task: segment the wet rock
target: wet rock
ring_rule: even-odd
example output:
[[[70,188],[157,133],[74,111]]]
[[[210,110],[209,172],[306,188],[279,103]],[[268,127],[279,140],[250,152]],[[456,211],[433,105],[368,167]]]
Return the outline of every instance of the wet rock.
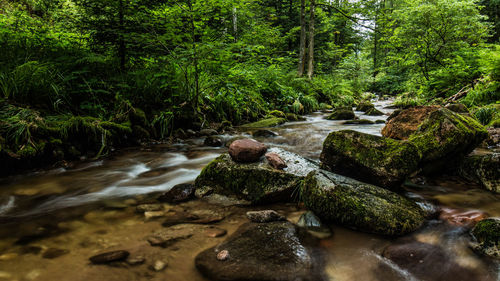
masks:
[[[474,240],[474,242],[470,244],[474,250],[479,253],[496,259],[500,259],[500,218],[488,218],[482,220],[476,224],[476,226],[472,229],[471,234]]]
[[[167,263],[163,261],[159,260],[155,261],[155,262],[152,267],[154,271],[158,272],[163,270],[167,267]]]
[[[376,120],[375,123],[378,124],[384,124],[387,122],[384,120],[378,119],[380,120]]]
[[[207,136],[204,141],[204,145],[214,147],[220,147],[224,145],[224,142],[222,138],[217,136]]]
[[[61,229],[54,225],[48,225],[38,226],[36,225],[31,227],[27,227],[23,232],[21,237],[16,241],[16,244],[24,245],[32,242],[38,240],[64,232],[64,229]]]
[[[278,136],[278,134],[272,131],[264,129],[260,129],[255,131],[252,133],[252,136],[257,137],[274,137]]]
[[[140,265],[144,263],[145,262],[145,258],[142,256],[135,256],[133,257],[129,256],[126,261],[127,263],[128,264],[133,266],[138,265]]]
[[[490,147],[496,147],[500,146],[500,128],[493,128],[491,127],[487,129],[488,133],[488,137],[485,141],[485,146]]]
[[[305,121],[306,119],[305,117],[292,113],[286,113],[286,119],[289,121]]]
[[[196,230],[192,227],[187,226],[175,226],[177,227],[172,227],[155,232],[155,233],[147,238],[147,240],[150,244],[152,246],[168,247],[181,240],[189,238],[194,234]]]
[[[125,260],[129,255],[129,251],[119,250],[115,251],[107,252],[90,257],[89,260],[94,264],[103,264],[110,263],[112,262]]]
[[[150,220],[160,218],[165,216],[165,211],[152,211],[148,212],[144,212],[144,216],[146,220]]]
[[[385,114],[379,110],[375,108],[372,108],[368,110],[365,113],[365,115],[374,116],[380,116]]]
[[[410,109],[396,111],[391,114],[386,125],[382,130],[382,134],[383,136],[395,139],[404,140],[408,139],[410,135],[417,131],[419,125],[428,117],[430,113],[435,111],[439,109],[439,106],[417,106]]]
[[[164,210],[164,206],[161,204],[142,204],[137,206],[136,207],[136,212],[140,213],[149,212],[160,211]]]
[[[284,118],[280,118],[272,117],[274,118],[269,118],[265,119],[252,123],[246,124],[240,127],[247,128],[259,128],[274,127],[282,124],[286,122],[286,119]]]
[[[481,185],[486,189],[496,193],[500,193],[500,153],[490,153],[483,155],[473,155],[465,157],[460,165],[458,170],[460,176],[467,179],[475,182]]]
[[[321,271],[322,262],[314,252],[315,240],[304,231],[289,222],[273,222],[269,223],[248,223],[243,225],[232,235],[219,245],[204,251],[197,255],[195,262],[196,268],[206,277],[212,280],[264,280],[268,281],[289,280],[315,281],[324,280]]]
[[[465,210],[446,208],[442,208],[439,217],[439,219],[446,221],[453,225],[459,226],[472,227],[478,222],[490,216],[486,213],[479,210]]]
[[[327,120],[351,120],[355,118],[356,117],[354,111],[349,107],[338,107],[340,108],[335,108],[332,113],[327,118]]]
[[[48,259],[54,259],[61,256],[68,254],[70,251],[66,249],[50,248],[48,248],[42,255],[43,258]]]
[[[468,114],[469,112],[469,111],[465,105],[457,103],[453,104],[449,104],[444,107],[454,112],[459,113]]]
[[[195,192],[195,197],[198,198],[202,198],[209,195],[213,193],[214,189],[208,186],[202,186],[200,187],[196,187]]]
[[[187,129],[186,132],[186,133],[188,136],[189,137],[193,137],[197,135],[195,131],[191,129]]]
[[[353,120],[349,120],[342,123],[342,124],[347,125],[368,125],[375,124],[375,122],[370,120],[364,119],[355,119]]]
[[[450,163],[454,163],[468,154],[482,142],[487,136],[487,132],[484,127],[471,117],[455,113],[445,108],[441,108],[430,113],[426,119],[419,125],[418,130],[407,139],[417,147],[422,158],[420,165],[426,173],[438,172],[444,168],[450,167]]]
[[[319,218],[312,212],[308,211],[301,215],[297,224],[297,225],[306,229],[311,232],[311,234],[321,239],[326,238],[332,235],[330,228],[323,224]]]
[[[383,187],[391,189],[398,189],[405,178],[417,169],[420,158],[419,152],[415,146],[409,143],[367,134],[351,130],[345,130],[330,133],[323,143],[323,149],[320,158],[322,162],[321,167],[324,169]]]
[[[424,222],[424,212],[415,203],[404,197],[388,190],[325,171],[318,170],[310,173],[304,181],[301,192],[301,196],[307,208],[325,220],[338,223],[361,231],[378,234],[393,236],[402,235],[418,229]]]
[[[286,163],[283,160],[277,153],[271,152],[266,154],[265,155],[265,156],[267,160],[272,167],[276,169],[281,170],[287,167]]]
[[[264,203],[290,201],[294,200],[292,196],[293,192],[299,189],[302,180],[307,174],[310,171],[317,168],[316,164],[295,154],[277,148],[273,148],[269,151],[278,153],[288,166],[283,170],[277,170],[269,166],[266,160],[253,163],[240,163],[234,162],[228,154],[224,154],[215,159],[206,166],[196,180],[195,184],[197,188],[208,186],[214,189],[214,192],[220,194],[228,196],[235,196],[239,199],[243,199],[251,202],[255,204]]]
[[[214,238],[221,237],[227,234],[227,230],[215,227],[211,227],[204,230],[206,231],[204,232],[207,237]]]
[[[402,269],[407,271],[419,280],[428,281],[440,280],[467,281],[476,280],[480,281],[493,280],[486,276],[484,276],[478,271],[462,266],[455,260],[453,255],[447,252],[439,246],[415,241],[409,241],[411,242],[397,243],[389,246],[384,250],[382,255],[394,263]],[[389,266],[384,266],[384,270],[391,270]]]
[[[284,221],[287,219],[286,218],[275,211],[273,210],[263,210],[259,211],[249,211],[245,214],[250,221],[258,223],[264,223],[276,221]]]
[[[199,135],[202,136],[211,136],[216,135],[219,133],[216,130],[212,129],[203,129],[199,131]]]
[[[370,102],[365,101],[360,103],[359,103],[356,108],[356,111],[360,111],[365,112],[369,110],[374,108],[374,105]]]
[[[213,194],[206,196],[202,199],[211,204],[217,205],[221,205],[226,207],[231,206],[248,206],[252,204],[250,201],[235,198],[234,196],[226,196],[219,194]]]
[[[184,184],[180,184],[176,185],[169,190],[158,197],[157,200],[161,202],[176,203],[186,201],[192,199],[194,196],[195,191],[195,187],[194,184],[188,183],[182,183]]]
[[[198,211],[198,213],[188,212],[170,212],[165,214],[166,220],[161,224],[166,227],[175,225],[180,224],[188,223],[193,224],[208,224],[218,222],[224,219],[223,215],[213,211],[207,210],[203,211]]]
[[[231,143],[229,147],[229,154],[234,161],[243,163],[247,163],[259,161],[260,157],[261,157],[267,152],[267,147],[263,144],[257,141],[250,139],[244,139],[240,140],[237,140]]]
[[[42,250],[42,248],[38,246],[24,246],[26,247],[22,247],[21,252],[23,254],[31,254],[38,255]]]

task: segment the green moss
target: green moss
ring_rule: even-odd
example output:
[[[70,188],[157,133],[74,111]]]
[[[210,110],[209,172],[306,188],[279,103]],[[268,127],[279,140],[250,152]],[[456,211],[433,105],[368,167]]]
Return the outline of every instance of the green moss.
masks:
[[[370,120],[364,119],[358,119],[356,120],[349,120],[342,123],[343,124],[349,125],[351,124],[366,125],[375,124],[375,122]]]
[[[129,118],[132,124],[137,125],[135,124],[142,126],[146,126],[148,125],[148,121],[146,115],[144,111],[138,108],[135,108],[129,112]]]
[[[335,108],[332,113],[327,118],[327,120],[347,120],[354,119],[355,117],[354,110],[353,112],[352,108],[341,107],[339,108]]]
[[[36,148],[30,145],[25,145],[19,150],[18,150],[16,154],[20,156],[22,158],[30,158],[35,157],[38,153]]]
[[[413,231],[420,227],[424,221],[424,212],[413,202],[393,192],[325,171],[313,171],[305,179],[301,191],[301,197],[308,209],[327,221],[334,222],[359,230],[371,233],[386,235],[402,235]]]
[[[99,124],[101,127],[107,130],[111,131],[115,133],[130,133],[132,132],[131,123],[129,122],[122,123],[120,124],[108,121],[101,121]]]
[[[278,110],[274,110],[268,113],[268,114],[273,117],[280,118],[286,118],[286,116],[284,112]]]
[[[488,127],[495,128],[500,128],[500,119],[494,119],[496,120],[492,120],[488,125]]]
[[[282,124],[286,122],[286,119],[282,118],[267,118],[269,119],[264,119],[257,122],[246,124],[241,127],[248,128],[253,128],[272,127],[277,126]]]
[[[472,229],[472,234],[479,243],[483,243],[487,246],[500,246],[500,219],[496,218],[487,218],[489,219],[484,219],[477,223],[473,230]]]
[[[366,115],[373,116],[379,116],[384,115],[384,113],[380,111],[375,108],[371,108],[365,112]]]
[[[375,107],[374,106],[371,102],[365,101],[363,101],[359,103],[356,108],[356,111],[361,111],[366,112],[371,109]]]

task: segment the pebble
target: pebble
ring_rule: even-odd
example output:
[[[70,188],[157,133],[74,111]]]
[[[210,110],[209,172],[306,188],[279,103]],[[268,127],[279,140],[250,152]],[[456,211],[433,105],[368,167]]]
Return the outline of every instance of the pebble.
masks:
[[[227,250],[224,250],[220,251],[217,255],[217,260],[221,261],[225,261],[225,260],[229,259],[230,255],[229,257],[229,252]]]
[[[125,260],[129,255],[129,252],[123,250],[119,250],[117,251],[113,251],[100,254],[90,257],[89,260],[94,264],[102,264],[109,263],[115,261]]]
[[[130,265],[139,265],[144,263],[145,262],[145,258],[142,256],[136,256],[134,257],[130,257],[125,261]]]
[[[227,230],[219,228],[213,227],[209,228],[208,227],[205,231],[205,235],[208,237],[213,238],[221,237],[227,234]]]
[[[156,218],[163,217],[165,216],[165,212],[163,211],[146,211],[148,212],[144,212],[144,215],[147,220],[155,219]]]
[[[159,260],[155,261],[155,262],[153,266],[154,271],[158,271],[157,272],[161,271],[167,267],[167,263],[164,262],[160,260]]]

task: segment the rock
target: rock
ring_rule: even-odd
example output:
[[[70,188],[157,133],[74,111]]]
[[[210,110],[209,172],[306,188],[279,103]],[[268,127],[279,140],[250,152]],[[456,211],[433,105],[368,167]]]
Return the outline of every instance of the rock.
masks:
[[[137,206],[136,207],[136,212],[141,213],[147,212],[160,211],[164,210],[164,206],[161,204],[142,204]]]
[[[268,113],[268,114],[275,117],[282,118],[286,118],[286,114],[283,112],[278,110],[274,110]]]
[[[17,258],[19,255],[16,253],[8,253],[0,255],[0,261],[7,261]]]
[[[260,211],[249,211],[245,214],[250,221],[258,223],[264,223],[276,221],[284,221],[287,219],[286,218],[275,211],[273,210],[264,210]]]
[[[165,211],[151,211],[147,212],[144,212],[144,216],[146,220],[150,220],[160,218],[165,216]]]
[[[127,263],[128,264],[133,266],[135,265],[139,265],[144,263],[145,262],[145,258],[143,256],[139,256],[131,257],[129,256],[126,261]]]
[[[490,216],[486,213],[479,210],[463,210],[447,208],[442,208],[439,217],[439,219],[446,221],[452,225],[469,227],[473,227],[476,223]]]
[[[50,248],[48,248],[42,255],[43,258],[48,259],[53,259],[69,253],[70,251],[66,249]]]
[[[307,211],[301,215],[297,224],[300,227],[302,227],[308,230],[313,235],[321,239],[327,238],[328,237],[332,235],[330,228],[322,224],[322,223],[318,217],[312,212],[311,211]]]
[[[167,263],[163,261],[159,260],[156,260],[152,268],[153,268],[153,270],[158,272],[161,271],[167,267]]]
[[[177,129],[176,129],[174,133],[174,137],[180,139],[184,139],[188,138],[188,135],[183,129],[179,128]]]
[[[224,219],[224,215],[211,211],[204,212],[200,211],[197,214],[192,212],[170,212],[165,214],[166,220],[161,224],[166,227],[175,225],[188,223],[193,224],[208,224],[218,222]]]
[[[484,155],[473,155],[465,157],[460,165],[458,170],[460,176],[467,179],[472,181],[478,183],[486,189],[496,193],[500,193],[500,153],[489,153]]]
[[[195,197],[200,199],[213,193],[214,189],[208,186],[200,186],[202,187],[197,187],[195,190]]]
[[[214,192],[220,194],[228,196],[235,196],[239,199],[250,201],[255,204],[276,202],[293,201],[292,194],[300,188],[301,181],[307,174],[310,171],[317,168],[316,164],[295,154],[277,148],[273,148],[269,151],[278,153],[281,157],[289,166],[283,170],[277,170],[269,166],[267,160],[254,163],[240,163],[234,162],[228,154],[223,154],[208,164],[202,171],[196,180],[195,185],[198,189],[207,186],[213,188]]]
[[[274,118],[269,118],[261,120],[257,122],[246,124],[240,127],[247,128],[259,128],[274,127],[282,124],[286,122],[286,119],[284,118],[280,118],[272,117]]]
[[[129,251],[119,250],[115,251],[107,252],[90,257],[89,260],[94,264],[104,264],[112,262],[125,260],[129,255]]]
[[[365,113],[365,115],[374,116],[380,116],[385,114],[379,110],[376,109],[376,108],[372,108],[368,110]]]
[[[375,124],[375,122],[370,120],[364,119],[353,119],[355,120],[351,120],[345,121],[341,124],[346,125],[368,125]]]
[[[278,136],[278,134],[272,131],[264,129],[260,129],[255,131],[252,133],[252,136],[257,137],[274,137]]]
[[[187,136],[189,137],[193,137],[197,135],[195,131],[191,129],[187,129],[186,132]]]
[[[469,114],[469,111],[465,105],[457,103],[453,104],[449,104],[444,107],[454,112],[458,113]]]
[[[286,119],[289,121],[305,121],[306,119],[305,117],[292,113],[286,113]]]
[[[227,234],[227,230],[215,227],[211,227],[204,230],[206,231],[204,232],[206,236],[212,238],[216,238],[221,237]]]
[[[243,139],[241,140],[237,140],[231,143],[229,147],[229,153],[234,161],[239,162],[246,163],[255,162],[259,160],[261,156],[265,154],[268,148],[263,144],[257,141],[250,139]]]
[[[410,200],[402,196],[388,190],[325,171],[318,170],[310,173],[304,181],[301,192],[301,196],[307,208],[325,220],[339,223],[346,226],[366,232],[391,236],[403,235],[419,228],[424,222],[424,211]]]
[[[356,108],[356,111],[359,111],[366,112],[371,109],[375,107],[374,106],[371,102],[365,101],[360,103],[359,103]]]
[[[218,147],[220,147],[224,145],[223,139],[221,137],[215,136],[209,136],[205,138],[204,143],[205,146]]]
[[[493,128],[491,127],[487,129],[488,133],[488,137],[485,141],[486,146],[489,147],[496,147],[500,146],[500,128]]]
[[[335,108],[332,113],[327,118],[327,120],[350,120],[355,118],[356,117],[352,108],[348,107],[338,107],[340,108]]]
[[[395,139],[404,140],[408,139],[410,135],[417,131],[419,125],[428,117],[430,113],[435,111],[439,109],[439,106],[417,106],[404,110],[400,110],[394,111],[388,119],[386,126],[382,130],[382,134],[383,136]]]
[[[475,243],[471,243],[472,248],[479,253],[496,259],[500,259],[500,218],[488,218],[482,220],[478,222],[472,230],[471,233]]]
[[[493,280],[484,275],[480,272],[470,268],[462,266],[455,260],[453,255],[447,252],[438,245],[433,245],[416,241],[410,241],[402,243],[400,242],[389,246],[384,250],[382,255],[402,269],[410,273],[419,280],[431,281],[432,280],[443,280],[465,281],[476,280],[480,281]],[[391,270],[392,266],[384,265],[383,271]]]
[[[195,191],[195,187],[194,184],[188,183],[182,183],[184,184],[180,184],[176,185],[166,192],[157,198],[157,200],[161,202],[176,203],[186,201],[192,199],[194,196]]]
[[[219,133],[216,130],[212,129],[203,129],[199,131],[199,135],[202,136],[211,136],[216,135]]]
[[[450,166],[450,164],[458,161],[479,145],[487,136],[487,130],[473,118],[453,112],[445,108],[441,108],[430,113],[426,119],[419,125],[418,130],[407,139],[417,147],[422,158],[420,165],[424,170],[424,172],[438,172],[442,169]]]
[[[272,222],[270,223],[248,223],[243,225],[232,235],[227,238],[224,242],[197,255],[195,262],[196,268],[206,277],[212,280],[224,280],[229,281],[244,280],[267,281],[290,280],[313,281],[325,280],[322,275],[322,262],[317,256],[315,252],[316,241],[304,231],[289,222]]]
[[[384,120],[379,119],[374,122],[377,124],[384,124],[387,122]]]
[[[323,143],[323,149],[320,158],[322,162],[321,167],[326,170],[367,182],[386,188],[393,189],[398,189],[405,178],[417,169],[420,158],[419,153],[415,146],[409,143],[367,134],[351,130],[344,130],[330,133]]]
[[[281,170],[287,167],[286,163],[283,160],[277,153],[271,152],[266,154],[265,155],[265,156],[268,162],[272,167],[276,169]]]
[[[188,226],[173,226],[175,227],[170,227],[166,229],[155,232],[152,236],[147,237],[147,241],[149,242],[151,246],[159,246],[164,248],[168,247],[181,240],[189,238],[194,234],[196,230],[192,227]]]
[[[219,194],[210,194],[202,199],[210,204],[219,205],[227,207],[230,206],[250,206],[252,203],[250,201],[237,199],[233,196],[227,196]]]

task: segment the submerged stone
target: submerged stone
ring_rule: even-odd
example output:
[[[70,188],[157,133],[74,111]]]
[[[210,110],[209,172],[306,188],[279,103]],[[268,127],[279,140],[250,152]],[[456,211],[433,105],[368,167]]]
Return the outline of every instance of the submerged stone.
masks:
[[[188,183],[183,183],[185,184],[180,184],[176,185],[170,190],[164,193],[157,198],[160,202],[176,203],[186,201],[194,197],[195,188],[194,184]]]
[[[237,163],[227,154],[223,154],[208,164],[202,171],[196,180],[195,184],[197,189],[207,186],[211,188],[217,193],[229,196],[233,195],[240,199],[247,200],[257,204],[262,203],[294,201],[293,194],[299,190],[302,179],[306,176],[308,172],[317,168],[315,163],[295,154],[277,148],[273,148],[268,151],[278,153],[288,166],[282,170],[278,170],[271,167],[266,159],[262,159],[258,162],[252,163]]]
[[[483,155],[474,155],[465,157],[459,167],[459,175],[467,179],[478,183],[486,189],[496,193],[500,193],[500,153],[490,153]]]
[[[312,212],[311,211],[307,211],[301,215],[297,224],[300,227],[302,227],[308,230],[313,235],[319,238],[326,238],[332,235],[332,233],[329,227],[323,224],[319,218]]]
[[[322,168],[333,172],[378,185],[385,188],[398,188],[405,178],[417,169],[420,158],[418,151],[415,146],[409,143],[367,134],[351,130],[345,130],[330,133],[323,143],[323,149],[320,157],[322,162]]]
[[[402,235],[418,229],[424,223],[424,213],[418,205],[403,196],[385,189],[326,171],[318,170],[310,173],[305,179],[301,192],[301,197],[308,208],[323,219],[341,224],[361,231],[378,234],[393,236]]]
[[[243,225],[232,235],[219,245],[204,251],[197,255],[195,262],[196,268],[206,277],[212,280],[224,280],[229,281],[233,280],[276,281],[314,281],[325,280],[322,273],[322,262],[316,254],[313,246],[318,242],[306,232],[289,222],[255,223],[248,223]]]
[[[252,136],[257,137],[273,137],[278,136],[278,134],[272,131],[264,129],[260,129],[255,131],[252,133]]]
[[[204,145],[214,147],[220,147],[224,145],[223,139],[221,137],[217,136],[207,136],[204,141]]]
[[[287,219],[286,218],[275,211],[273,210],[264,210],[260,211],[249,211],[245,214],[250,221],[258,223],[264,223],[276,221],[284,221]]]
[[[129,251],[119,250],[117,251],[113,251],[100,254],[90,257],[89,260],[94,264],[104,264],[112,262],[125,260],[129,255]]]

